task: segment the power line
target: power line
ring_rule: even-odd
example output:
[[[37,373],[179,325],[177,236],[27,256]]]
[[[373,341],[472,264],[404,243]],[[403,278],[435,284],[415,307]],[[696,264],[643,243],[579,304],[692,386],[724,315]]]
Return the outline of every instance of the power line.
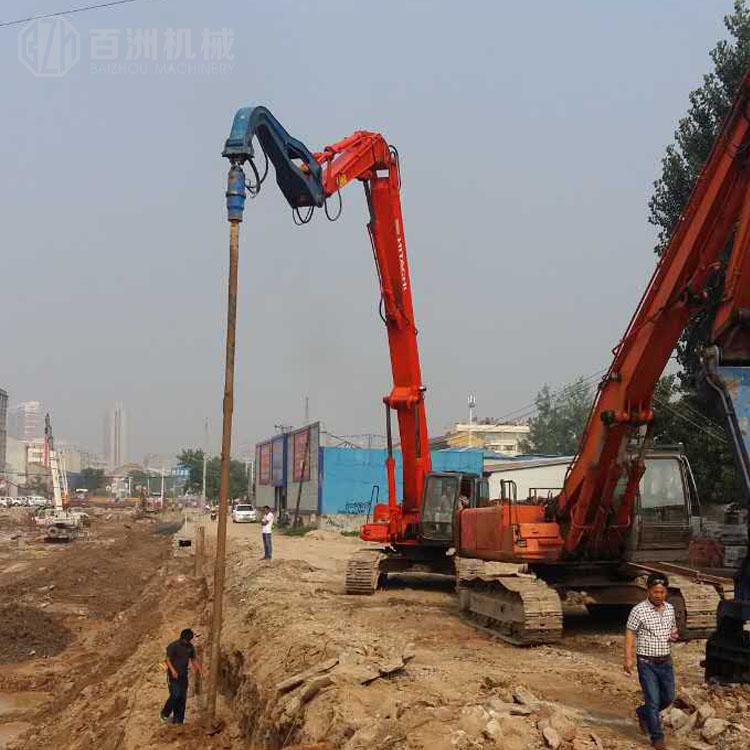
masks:
[[[725,437],[717,432],[710,429],[705,425],[700,424],[689,417],[683,412],[679,411],[679,408],[671,405],[660,399],[654,398],[657,404],[663,408],[671,412],[673,415],[682,420],[704,433],[714,440],[716,440],[726,445],[727,441]]]
[[[143,0],[111,0],[107,2],[73,8],[66,10],[36,15],[8,21],[0,21],[0,28],[24,24],[32,21],[69,15],[100,9],[139,2]]]
[[[659,406],[669,411],[676,417],[696,428],[714,440],[727,444],[726,438],[719,424],[714,420],[700,412],[693,406],[683,400],[674,405],[653,395],[653,399]],[[576,395],[590,388],[595,380],[607,371],[601,370],[590,375],[568,384],[550,393],[551,398]],[[537,412],[536,401],[508,413],[499,418],[501,422],[511,417],[519,422]]]
[[[596,380],[608,370],[603,369],[584,377],[562,386],[549,394],[551,398],[556,398],[567,395],[574,395],[591,387]],[[505,414],[498,418],[498,422],[503,422],[511,417],[516,420],[520,420],[535,413],[537,410],[536,401],[527,404]]]
[[[684,396],[678,403],[681,409],[683,408],[694,417],[700,420],[702,420],[712,425],[722,434],[724,434],[724,427],[717,420],[710,416],[704,414],[686,400]]]

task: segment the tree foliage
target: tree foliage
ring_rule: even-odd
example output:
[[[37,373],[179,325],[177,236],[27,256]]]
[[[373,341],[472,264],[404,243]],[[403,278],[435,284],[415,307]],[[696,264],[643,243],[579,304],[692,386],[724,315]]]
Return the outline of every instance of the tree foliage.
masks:
[[[662,174],[654,183],[654,190],[649,202],[649,222],[658,228],[658,244],[655,249],[660,255],[666,246],[724,119],[728,112],[737,89],[750,63],[750,13],[744,0],[735,0],[733,12],[723,19],[730,38],[718,42],[709,54],[714,69],[704,76],[702,85],[690,93],[687,114],[679,120],[673,143],[667,146],[662,162]],[[700,347],[707,342],[723,282],[723,273],[716,276],[708,301],[687,327],[677,348],[677,358],[683,369],[679,379],[685,389],[695,390],[700,371],[699,356]]]
[[[185,486],[186,492],[195,493],[199,493],[202,488],[203,461],[204,451],[200,449],[183,449],[177,457],[180,465],[188,469],[188,477]]]
[[[676,350],[676,358],[682,368],[677,378],[662,379],[655,403],[657,417],[652,433],[657,442],[682,443],[693,468],[701,497],[706,502],[726,502],[739,498],[738,485],[729,438],[722,419],[715,414],[713,400],[701,386],[700,350],[708,341],[723,285],[725,268],[731,246],[730,240],[723,258],[722,271],[714,276],[707,300],[685,329]],[[662,171],[649,202],[649,222],[658,228],[657,254],[663,252],[706,160],[744,74],[750,65],[750,11],[745,0],[735,0],[733,11],[723,19],[729,37],[718,42],[709,55],[714,68],[704,76],[702,85],[690,93],[687,113],[679,120],[673,143],[667,146],[662,162]]]
[[[183,449],[177,457],[180,464],[188,468],[188,477],[185,488],[187,492],[198,493],[202,492],[203,466],[204,451],[200,449]],[[243,497],[247,495],[248,481],[245,466],[241,461],[232,459],[230,463],[230,498]],[[206,463],[206,494],[208,499],[217,500],[219,495],[221,462],[220,457],[209,457]]]
[[[133,469],[128,472],[128,474],[131,479],[131,483],[134,489],[141,487],[147,487],[149,475],[145,472],[138,469]]]
[[[592,403],[593,391],[583,378],[578,378],[572,385],[558,392],[552,392],[548,385],[544,385],[535,398],[536,415],[529,420],[530,431],[528,438],[520,444],[523,451],[545,454],[572,455],[576,452]]]
[[[654,394],[655,417],[651,426],[650,436],[654,448],[680,444],[685,448],[695,479],[700,499],[705,503],[726,503],[743,499],[735,467],[731,445],[718,415],[705,414],[705,406],[694,393],[681,391],[675,374],[661,377]]]
[[[93,494],[104,489],[106,485],[106,483],[103,470],[87,467],[82,469],[80,476],[80,480],[79,485],[81,489],[86,489]]]

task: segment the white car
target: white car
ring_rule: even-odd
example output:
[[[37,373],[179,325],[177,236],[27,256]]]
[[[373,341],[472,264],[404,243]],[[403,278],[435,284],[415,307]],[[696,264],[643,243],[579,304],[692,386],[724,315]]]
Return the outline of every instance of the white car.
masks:
[[[257,512],[252,505],[246,504],[238,504],[232,511],[232,523],[257,522]]]

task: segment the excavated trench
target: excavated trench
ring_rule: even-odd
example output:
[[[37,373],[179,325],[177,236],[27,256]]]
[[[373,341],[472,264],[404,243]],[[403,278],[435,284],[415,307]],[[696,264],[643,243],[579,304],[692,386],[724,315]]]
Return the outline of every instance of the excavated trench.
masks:
[[[228,654],[224,654],[220,665],[219,688],[223,698],[231,705],[241,735],[255,748],[265,748],[275,750],[282,747],[286,739],[272,721],[272,704],[268,697],[263,697],[265,692],[247,669],[244,655],[239,650],[234,650]]]

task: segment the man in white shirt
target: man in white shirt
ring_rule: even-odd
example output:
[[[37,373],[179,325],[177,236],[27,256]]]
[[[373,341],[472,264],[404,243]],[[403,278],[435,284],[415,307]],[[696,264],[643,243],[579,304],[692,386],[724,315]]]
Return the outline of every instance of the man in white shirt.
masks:
[[[274,515],[269,506],[264,506],[264,514],[261,520],[261,528],[264,551],[264,560],[268,560],[272,559],[272,531],[274,520]]]
[[[654,572],[647,578],[647,599],[633,607],[626,625],[624,667],[625,672],[631,675],[636,659],[638,674],[645,702],[635,710],[642,731],[649,734],[652,746],[658,750],[663,750],[666,746],[659,713],[673,702],[675,695],[675,680],[671,654],[671,643],[679,638],[673,606],[666,601],[669,583],[666,576]]]

